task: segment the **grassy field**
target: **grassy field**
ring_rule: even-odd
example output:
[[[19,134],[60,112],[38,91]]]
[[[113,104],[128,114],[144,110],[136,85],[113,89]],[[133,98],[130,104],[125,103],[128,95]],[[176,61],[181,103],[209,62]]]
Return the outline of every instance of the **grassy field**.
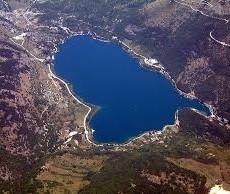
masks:
[[[37,178],[43,184],[44,188],[39,190],[40,193],[48,192],[57,194],[60,193],[75,193],[83,187],[89,183],[89,181],[85,179],[85,175],[93,174],[99,171],[108,157],[106,156],[98,156],[96,155],[91,157],[85,156],[81,156],[73,155],[69,153],[57,156],[47,162],[42,171]]]

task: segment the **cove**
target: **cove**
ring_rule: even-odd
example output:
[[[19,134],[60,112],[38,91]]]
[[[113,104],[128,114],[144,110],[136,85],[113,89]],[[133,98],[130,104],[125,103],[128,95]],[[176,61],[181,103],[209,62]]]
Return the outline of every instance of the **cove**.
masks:
[[[161,130],[166,125],[175,123],[175,112],[184,107],[191,107],[210,115],[209,109],[197,100],[192,100],[181,96],[168,79],[158,72],[152,72],[141,67],[138,60],[134,58],[119,45],[114,43],[107,43],[96,40],[89,36],[77,36],[69,40],[60,46],[59,51],[55,56],[54,64],[54,69],[57,75],[70,83],[73,87],[74,93],[82,98],[84,102],[93,104],[100,107],[99,111],[92,117],[89,124],[95,131],[94,136],[94,140],[99,143],[122,143],[146,131],[155,130]]]

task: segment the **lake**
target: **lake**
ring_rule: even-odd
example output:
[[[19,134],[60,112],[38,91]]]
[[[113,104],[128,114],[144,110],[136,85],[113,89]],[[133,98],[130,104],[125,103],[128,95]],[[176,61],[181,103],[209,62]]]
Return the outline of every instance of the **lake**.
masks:
[[[69,40],[60,46],[60,51],[55,55],[54,68],[57,75],[66,80],[73,86],[74,93],[82,98],[84,102],[93,104],[101,108],[91,119],[89,125],[95,130],[94,137],[95,142],[102,143],[121,143],[125,142],[131,138],[137,136],[146,131],[155,130],[161,130],[166,125],[175,123],[175,112],[184,107],[191,107],[209,114],[209,109],[197,100],[192,100],[181,96],[168,79],[161,74],[157,72],[147,70],[141,67],[138,60],[134,58],[121,47],[121,45],[113,43],[107,43],[96,40],[89,36],[78,36]]]

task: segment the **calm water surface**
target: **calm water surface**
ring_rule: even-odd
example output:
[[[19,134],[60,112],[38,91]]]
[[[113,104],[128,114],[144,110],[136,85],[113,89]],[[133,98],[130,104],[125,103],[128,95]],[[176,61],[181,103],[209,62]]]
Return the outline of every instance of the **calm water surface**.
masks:
[[[174,123],[175,119],[174,117],[176,110],[185,107],[192,107],[204,112],[209,113],[209,109],[196,100],[191,100],[181,96],[173,87],[171,83],[162,75],[156,72],[152,72],[144,69],[140,66],[138,60],[132,57],[117,44],[97,41],[88,36],[76,36],[60,46],[60,52],[55,55],[55,72],[61,77],[69,82],[73,87],[75,94],[81,97],[84,101],[102,107],[93,117],[90,122],[90,126],[95,130],[94,137],[96,142],[103,143],[113,142],[120,143],[127,141],[128,139],[150,130],[160,130],[166,125]]]

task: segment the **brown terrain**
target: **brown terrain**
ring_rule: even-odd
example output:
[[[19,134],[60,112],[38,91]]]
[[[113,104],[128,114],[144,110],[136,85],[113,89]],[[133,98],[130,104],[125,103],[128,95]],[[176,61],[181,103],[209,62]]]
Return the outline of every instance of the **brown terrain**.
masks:
[[[130,193],[206,193],[216,184],[222,183],[224,188],[230,190],[230,151],[229,147],[230,135],[229,127],[230,113],[230,76],[230,35],[229,31],[230,7],[230,1],[166,0],[100,0],[30,1],[0,0],[0,84],[0,192],[21,193]],[[179,89],[185,93],[196,97],[212,107],[215,114],[211,117],[206,117],[189,109],[179,110],[176,125],[166,127],[163,133],[152,132],[145,134],[126,145],[105,145],[101,147],[94,146],[88,141],[84,132],[83,121],[88,109],[73,98],[64,84],[53,75],[48,68],[58,45],[75,34],[91,33],[94,37],[124,43],[135,52],[147,58],[155,58],[164,68],[164,72]],[[143,58],[139,58],[145,66],[150,69],[155,69],[155,67],[144,64]],[[72,131],[78,132],[73,136],[69,136]]]

